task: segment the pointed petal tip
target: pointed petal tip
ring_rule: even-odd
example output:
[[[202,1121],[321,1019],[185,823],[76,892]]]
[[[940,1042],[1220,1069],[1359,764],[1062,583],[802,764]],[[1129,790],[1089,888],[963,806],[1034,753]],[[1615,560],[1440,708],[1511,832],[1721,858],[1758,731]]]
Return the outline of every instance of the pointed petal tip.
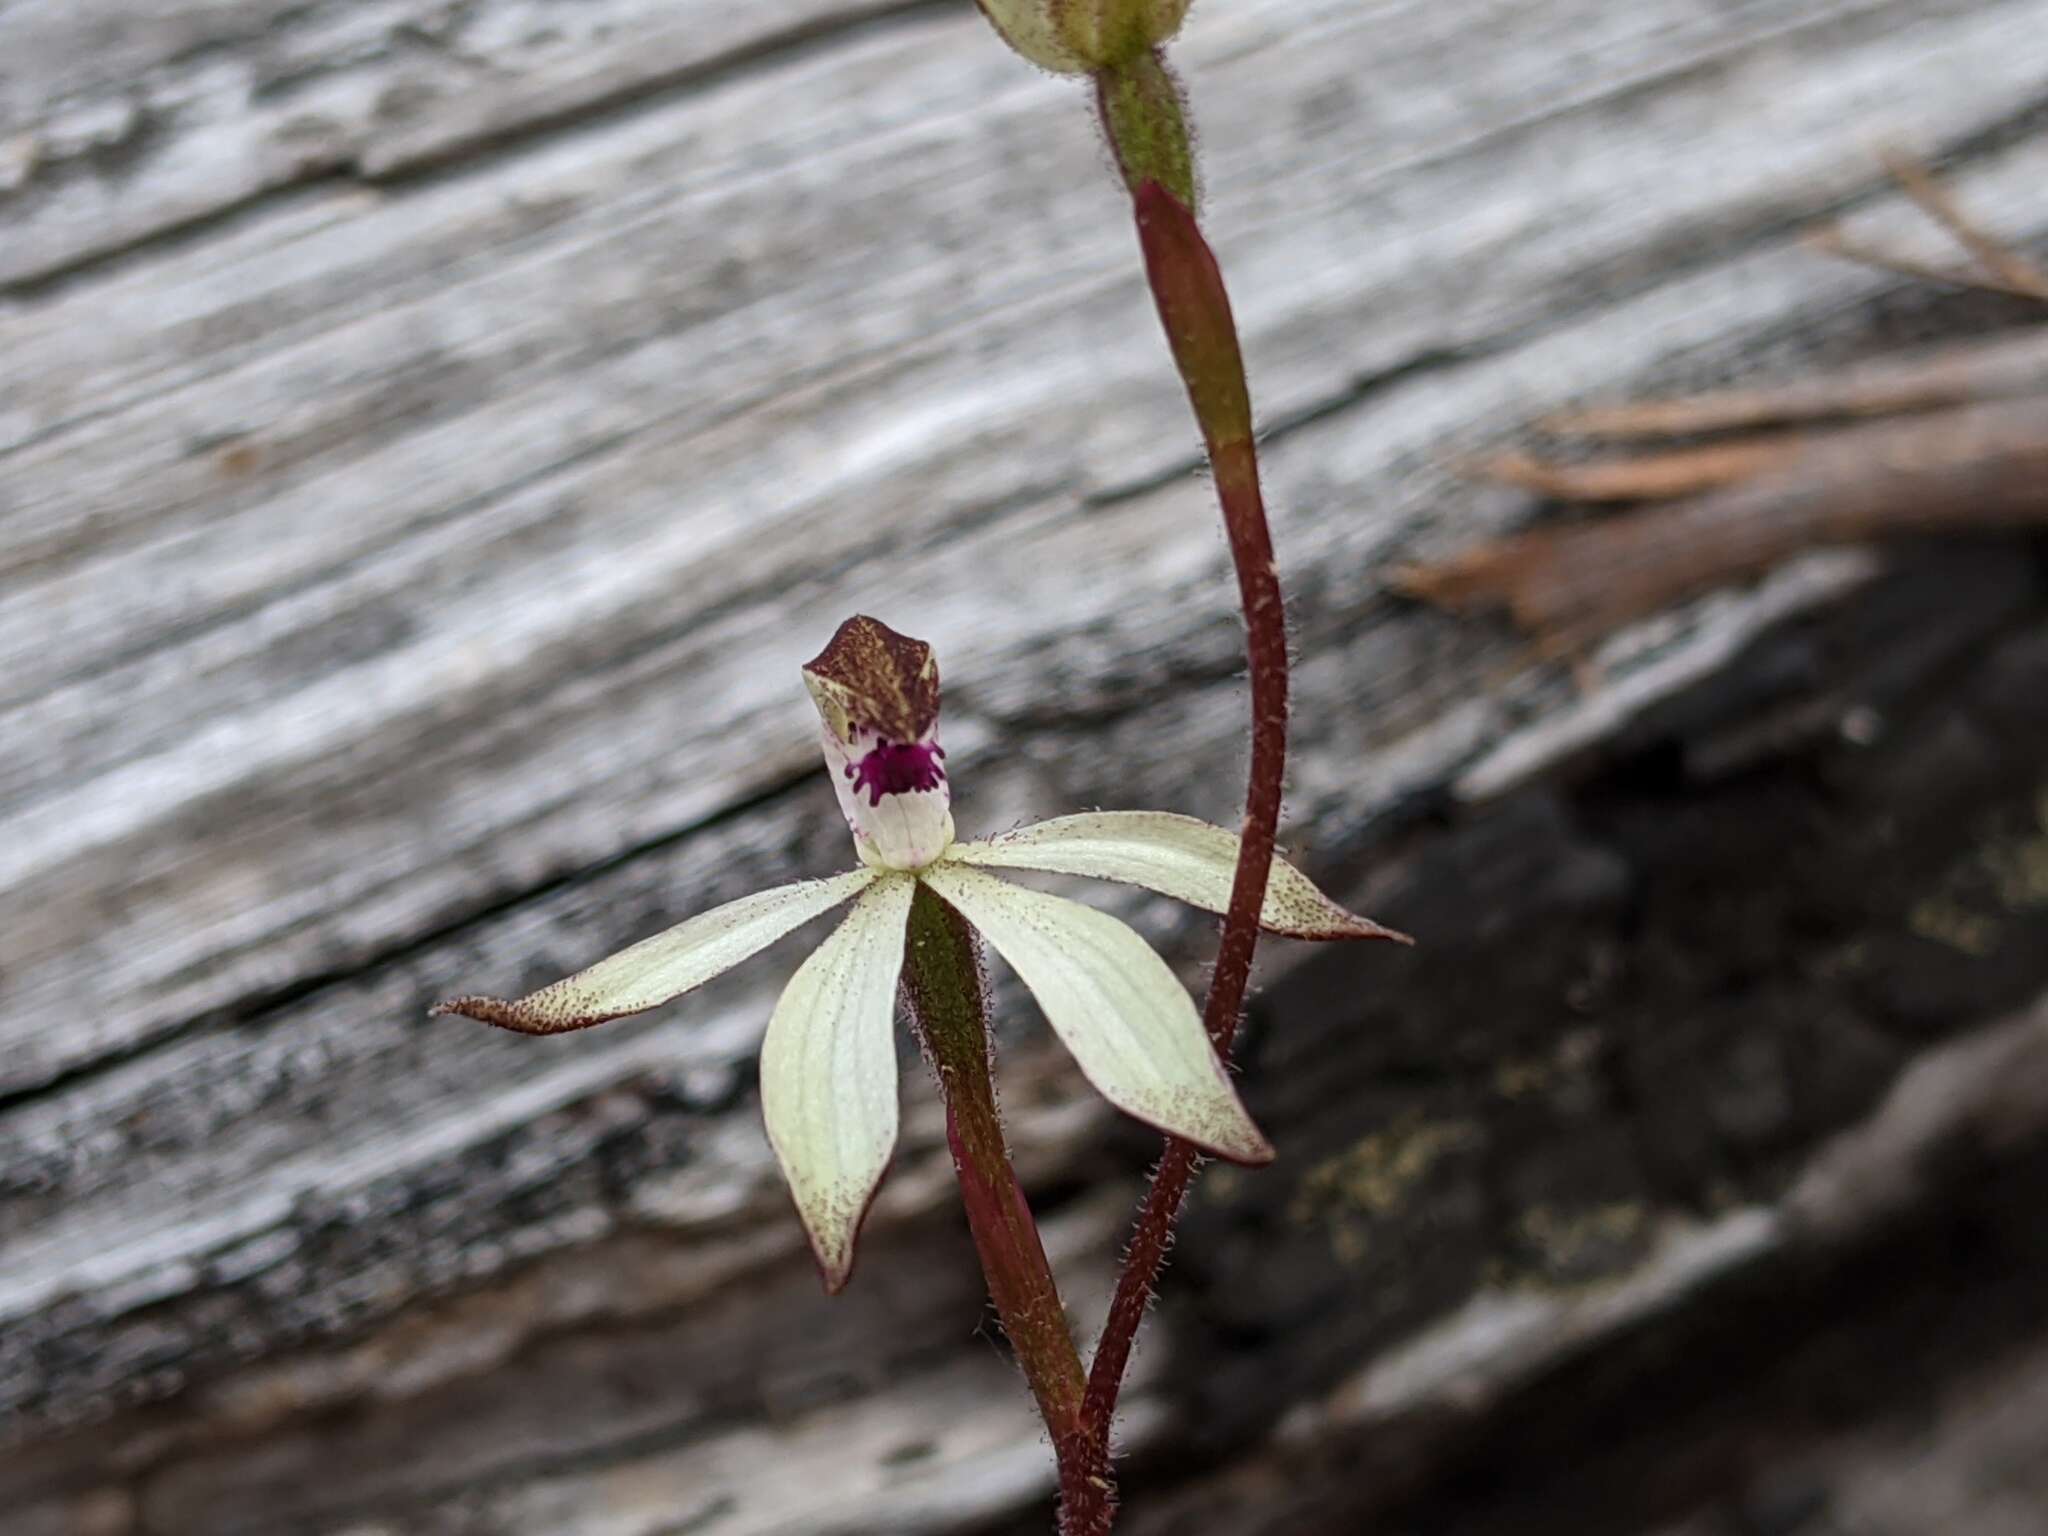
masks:
[[[859,1202],[857,1212],[848,1218],[845,1206],[834,1200],[819,1199],[813,1190],[800,1195],[793,1185],[789,1190],[825,1295],[837,1296],[848,1286],[856,1269],[859,1239],[887,1172],[886,1166]]]
[[[600,1012],[570,1014],[534,1009],[524,1000],[508,1000],[478,996],[465,996],[441,1001],[429,1010],[428,1017],[460,1016],[520,1034],[539,1036],[578,1031],[647,1009],[636,1009],[619,1012]]]
[[[837,1262],[830,1262],[814,1248],[813,1256],[817,1266],[824,1294],[830,1297],[836,1297],[844,1291],[852,1276],[854,1265],[851,1254]]]
[[[1404,946],[1413,947],[1417,942],[1413,936],[1359,915],[1346,911],[1344,915],[1347,921],[1343,929],[1328,936],[1337,939],[1376,940],[1390,941]]]
[[[825,1295],[838,1296],[851,1281],[856,1267],[858,1241],[883,1180],[879,1176],[858,1208],[858,1213],[849,1219],[844,1208],[831,1201],[818,1200],[814,1191],[800,1194],[793,1185],[789,1190]],[[806,1194],[815,1203],[807,1206]]]
[[[1210,1118],[1206,1128],[1199,1128],[1193,1120],[1177,1115],[1162,1115],[1153,1109],[1118,1105],[1122,1112],[1167,1136],[1190,1144],[1206,1157],[1214,1157],[1240,1167],[1254,1168],[1265,1167],[1277,1159],[1277,1150],[1254,1123],[1233,1090],[1221,1124],[1214,1119],[1217,1106],[1210,1106]]]
[[[859,1238],[882,1185],[878,1178],[849,1227],[842,1216],[836,1217],[827,1207],[815,1212],[806,1210],[801,1199],[797,1199],[797,1211],[824,1293],[828,1296],[838,1296],[852,1280],[857,1264]],[[821,1218],[820,1225],[813,1225],[813,1214]]]
[[[499,1024],[504,1020],[518,1015],[516,1005],[511,1001],[479,996],[461,996],[439,1001],[428,1010],[428,1018],[459,1016],[486,1023]]]
[[[1256,1168],[1270,1165],[1277,1157],[1277,1150],[1262,1134],[1258,1134],[1255,1142],[1247,1144],[1240,1149],[1220,1151],[1219,1155],[1231,1162],[1240,1166]]]
[[[1212,1118],[1208,1134],[1191,1134],[1193,1127],[1185,1126],[1177,1130],[1169,1125],[1158,1125],[1159,1129],[1192,1143],[1206,1153],[1238,1166],[1253,1168],[1266,1166],[1276,1159],[1276,1149],[1252,1119],[1232,1087],[1225,1118],[1218,1122]]]
[[[819,1203],[815,1209],[807,1208],[805,1198],[792,1187],[790,1191],[796,1207],[796,1211],[825,1296],[837,1296],[847,1287],[855,1271],[859,1236],[881,1185],[879,1178],[849,1224],[844,1212],[829,1203]]]
[[[1327,895],[1285,860],[1276,857],[1261,918],[1261,929],[1278,936],[1313,942],[1380,940],[1412,945],[1415,941],[1407,934],[1354,911]]]

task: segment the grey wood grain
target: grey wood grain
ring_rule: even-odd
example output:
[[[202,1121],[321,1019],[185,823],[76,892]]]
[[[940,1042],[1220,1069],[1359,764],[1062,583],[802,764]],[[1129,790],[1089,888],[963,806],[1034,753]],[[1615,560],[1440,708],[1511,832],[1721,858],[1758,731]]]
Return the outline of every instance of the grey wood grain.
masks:
[[[0,289],[49,283],[86,264],[212,221],[291,188],[342,177],[388,178],[538,132],[578,114],[669,92],[916,5],[834,0],[751,0],[735,7],[706,0],[614,0],[588,7],[554,0],[500,0],[483,7],[443,0],[177,2],[140,9],[117,0],[22,0],[0,13],[1,192],[22,224],[0,265]]]
[[[801,732],[782,682],[809,636],[741,657],[731,636],[781,625],[783,592],[809,580],[944,595],[935,567],[960,537],[1052,518],[1130,475],[1186,463],[1175,397],[1157,372],[1113,199],[1093,172],[1085,124],[1041,134],[1031,124],[1070,122],[1072,100],[985,58],[973,27],[921,23],[711,94],[697,110],[742,158],[774,154],[755,135],[769,102],[795,96],[845,130],[856,156],[771,177],[713,178],[707,206],[642,192],[665,154],[713,149],[668,115],[601,124],[542,154],[333,215],[347,237],[184,256],[201,292],[180,294],[177,268],[132,276],[149,339],[130,347],[97,289],[33,309],[11,357],[10,397],[44,421],[10,460],[10,548],[26,568],[0,621],[13,694],[2,779],[17,791],[5,870],[19,958],[10,969],[6,1082],[22,1087],[309,972],[357,962],[487,892],[520,889],[744,800],[786,771]],[[1826,72],[1756,65],[1772,116],[1728,112],[1724,70],[1656,97],[1699,155],[1693,176],[1641,133],[1618,148],[1598,105],[1502,126],[1499,152],[1421,161],[1424,205],[1514,210],[1494,232],[1440,224],[1373,239],[1397,206],[1399,156],[1304,155],[1292,135],[1253,136],[1259,95],[1218,67],[1211,118],[1225,251],[1272,237],[1290,270],[1242,261],[1252,341],[1276,419],[1323,408],[1378,373],[1562,321],[1652,255],[1634,215],[1652,193],[1672,193],[1660,239],[1781,226],[1790,198],[1822,199],[1870,173],[1853,143],[1774,155],[1767,182],[1725,188],[1759,143],[1842,112],[1860,27],[1816,25],[1802,9],[1810,45],[1841,61]],[[297,303],[362,298],[294,342],[188,381],[172,360],[124,411],[96,404],[67,432],[66,401],[123,397],[69,342],[88,302],[119,373],[195,338],[163,317],[250,303],[250,267],[295,290],[268,317],[290,331]],[[1979,127],[2005,71],[2011,111],[2038,88],[2024,8],[1992,7],[1952,24],[1974,117],[1905,127],[1935,142]],[[1323,466],[1337,481],[1298,513],[1311,535],[1384,543],[1402,528],[1383,485],[1409,443],[1381,417],[1368,465]],[[201,840],[213,855],[170,878],[185,911],[165,943],[148,938],[166,902],[92,922],[76,903],[149,848],[161,860]],[[609,182],[641,214],[578,218],[523,260],[494,239],[509,208],[549,197],[550,169],[588,202]],[[295,823],[282,857],[236,858],[228,850],[325,795],[347,805],[373,777],[388,787],[327,830]],[[1430,7],[1412,56],[1387,59],[1374,93],[1465,54],[1465,29]],[[902,194],[826,212],[815,177],[858,183],[861,161],[919,168]],[[1625,29],[1616,52],[1693,42],[1680,63],[1699,71],[1758,24],[1720,14],[1719,36]],[[1056,199],[1072,248],[1049,264],[1001,209]],[[976,148],[1051,138],[1056,150],[1009,179],[968,173]],[[430,228],[410,303],[367,261]],[[655,689],[692,732],[619,731],[630,699]],[[994,625],[949,650],[955,676],[1001,676]],[[1480,369],[1468,422],[1513,409],[1505,368]],[[1326,76],[1295,82],[1300,98],[1360,84],[1337,48],[1317,49]],[[301,645],[332,662],[288,689],[256,687]],[[1065,599],[1067,630],[1101,621],[1119,593],[1103,587]],[[1278,44],[1225,35],[1250,82]],[[1170,605],[1153,641],[1172,650],[1175,613],[1213,623],[1213,606]],[[732,626],[715,661],[694,644],[710,611]],[[75,1022],[59,1036],[21,1026],[61,1000]],[[454,286],[442,257],[457,240],[482,266]],[[224,839],[202,809],[232,794],[243,808]],[[1169,489],[1121,515],[1180,520]],[[1133,395],[1116,414],[1083,405],[1087,388]],[[1152,578],[1214,582],[1214,558]],[[1348,520],[1311,513],[1369,497],[1382,505]],[[1541,167],[1591,163],[1580,191]],[[1912,44],[1915,77],[1943,55]],[[1460,262],[1487,275],[1453,295]],[[1815,268],[1815,291],[1856,280]],[[1225,176],[1258,190],[1231,206]],[[1375,51],[1402,38],[1376,17]],[[1643,85],[1616,67],[1623,104]],[[1902,44],[1876,27],[1878,60]],[[1293,187],[1293,225],[1272,226]]]
[[[642,1523],[596,1514],[647,1434],[688,1438],[706,1465],[764,1467],[871,1408],[892,1431],[847,1449],[846,1529],[927,1528],[985,1476],[1008,1508],[1035,1488],[1020,1403],[965,1413],[1001,1374],[962,1352],[978,1303],[951,1227],[928,1097],[847,1314],[824,1324],[758,1130],[749,1062],[788,955],[772,956],[667,1015],[544,1044],[421,1019],[433,997],[540,982],[723,898],[847,861],[795,671],[843,614],[867,608],[940,647],[965,829],[1098,802],[1233,816],[1244,708],[1227,570],[1187,421],[1080,98],[1002,52],[964,5],[436,2],[132,6],[0,4],[0,1289],[0,1418],[32,1453],[0,1466],[0,1490],[58,1530],[89,1516],[171,1530],[255,1530],[397,1508],[421,1532],[490,1482],[497,1530],[659,1530],[678,1472],[657,1455]],[[1567,400],[1871,348],[1872,301],[1896,285],[1804,251],[1801,222],[1851,206],[1875,230],[1911,228],[1869,154],[1879,136],[1957,155],[1956,188],[2021,239],[2048,231],[2048,146],[2019,132],[2048,99],[2043,0],[1247,1],[1197,12],[1180,55],[1202,122],[1213,228],[1247,335],[1303,669],[1289,839],[1333,879],[1425,802],[1510,797],[1732,666],[1749,640],[1861,589],[1869,567],[1809,566],[1695,609],[1589,698],[1542,673],[1499,685],[1514,642],[1391,602],[1373,572],[1525,516],[1522,501],[1460,483],[1454,459]],[[467,1449],[437,1438],[471,1389],[501,1393],[522,1353],[616,1322],[665,1333],[674,1369],[729,1384],[641,1418],[591,1406],[587,1434],[547,1449],[549,1369],[530,1420]],[[1122,1186],[1136,1166],[1059,1056],[1030,1034],[1012,1048],[1018,1128],[1041,1180]],[[849,1342],[778,1401],[743,1382],[752,1358],[674,1317],[764,1287],[760,1330],[834,1328]],[[1063,1215],[1086,1290],[1116,1251],[1119,1202]],[[312,1488],[338,1411],[381,1415],[344,1488]],[[1120,897],[1198,982],[1205,923]],[[776,1506],[718,1530],[815,1529],[805,1505]],[[861,1350],[909,1317],[945,1319],[891,1356]]]

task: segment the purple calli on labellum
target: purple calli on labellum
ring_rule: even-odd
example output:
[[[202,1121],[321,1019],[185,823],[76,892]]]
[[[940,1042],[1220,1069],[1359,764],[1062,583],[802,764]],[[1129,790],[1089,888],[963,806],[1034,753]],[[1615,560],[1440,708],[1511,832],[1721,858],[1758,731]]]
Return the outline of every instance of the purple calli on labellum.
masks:
[[[946,776],[943,767],[944,749],[933,743],[895,743],[881,739],[861,760],[857,768],[848,769],[855,791],[869,793],[871,807],[878,808],[886,795],[937,790]]]

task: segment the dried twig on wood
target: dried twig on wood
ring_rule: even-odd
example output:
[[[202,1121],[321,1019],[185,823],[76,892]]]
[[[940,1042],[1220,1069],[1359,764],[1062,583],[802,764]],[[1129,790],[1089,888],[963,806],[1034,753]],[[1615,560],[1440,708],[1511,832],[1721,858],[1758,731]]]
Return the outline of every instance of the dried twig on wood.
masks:
[[[1884,152],[1881,160],[1907,196],[1969,254],[1977,269],[1971,273],[1956,273],[1866,246],[1848,237],[1837,225],[1815,234],[1813,244],[1843,258],[1928,280],[1982,288],[2023,297],[2048,300],[2048,276],[2001,241],[1987,234],[1960,206],[1923,161],[1895,147]]]
[[[1947,346],[1770,388],[1731,390],[1564,414],[1542,423],[1549,431],[1623,441],[1734,431],[1750,433],[1721,442],[1576,464],[1508,453],[1477,466],[1486,476],[1562,500],[1670,502],[1618,518],[1533,532],[1481,545],[1447,561],[1401,568],[1390,579],[1399,590],[1449,607],[1505,609],[1547,655],[1577,655],[1617,626],[1725,582],[1751,577],[1806,549],[1921,534],[2048,525],[2048,328],[1983,343]],[[1830,248],[1907,273],[2048,300],[2048,278],[1975,226],[1919,163],[1893,153],[1886,162],[1909,196],[1969,252],[1978,271],[1946,273],[1830,239]]]
[[[1790,443],[1787,463],[1751,481],[1628,516],[1529,533],[1477,547],[1443,563],[1405,568],[1393,578],[1405,592],[1453,607],[1502,607],[1552,655],[1575,653],[1623,623],[1715,586],[1756,574],[1803,549],[1954,530],[2048,526],[2048,394],[1811,435]]]
[[[1708,392],[1675,399],[1643,401],[1558,414],[1538,423],[1547,432],[1613,440],[1645,439],[1887,415],[2048,392],[2048,328],[1976,343],[1952,344],[1849,367],[1827,375],[1762,388]]]

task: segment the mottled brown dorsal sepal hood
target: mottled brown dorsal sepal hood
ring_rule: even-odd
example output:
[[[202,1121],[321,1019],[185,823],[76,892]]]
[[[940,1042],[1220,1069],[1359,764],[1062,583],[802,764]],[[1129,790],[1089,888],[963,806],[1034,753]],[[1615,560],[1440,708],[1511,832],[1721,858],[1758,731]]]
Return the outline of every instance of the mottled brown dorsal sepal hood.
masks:
[[[929,737],[936,729],[941,697],[938,666],[929,644],[903,635],[870,617],[856,615],[843,623],[821,653],[803,668],[804,680],[831,728],[845,740],[862,730],[895,742],[913,742]]]

